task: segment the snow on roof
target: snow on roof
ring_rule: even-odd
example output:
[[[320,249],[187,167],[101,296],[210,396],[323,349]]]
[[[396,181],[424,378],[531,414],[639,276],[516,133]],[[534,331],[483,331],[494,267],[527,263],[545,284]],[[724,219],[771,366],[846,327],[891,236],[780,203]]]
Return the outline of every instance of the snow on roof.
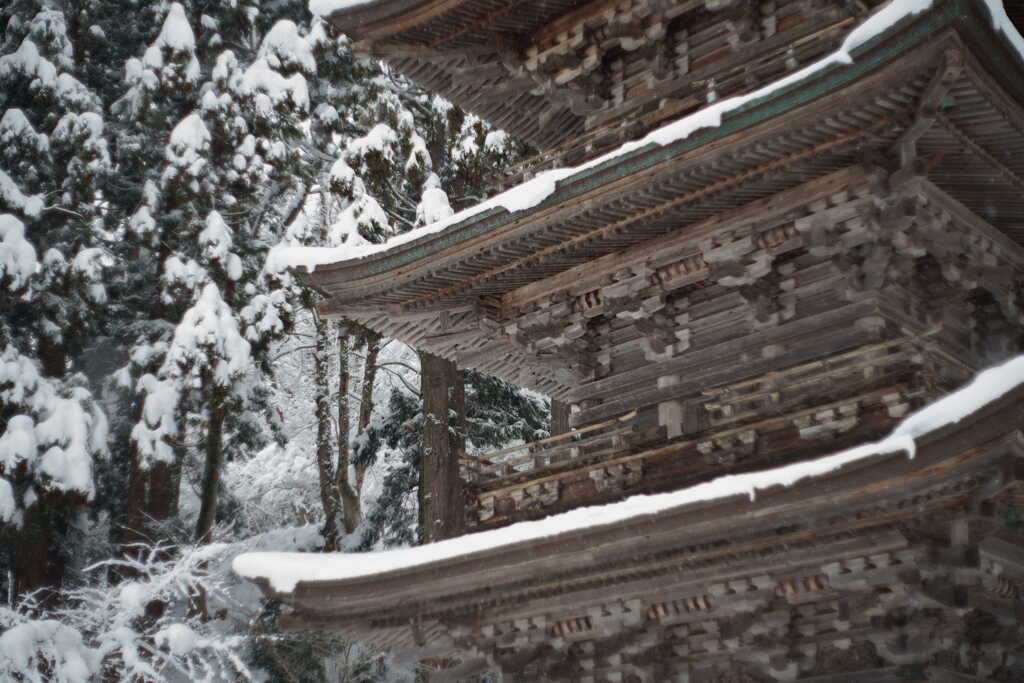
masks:
[[[767,97],[818,72],[835,65],[853,64],[853,51],[876,36],[881,34],[902,20],[932,8],[935,0],[897,0],[886,5],[848,35],[838,50],[787,76],[752,92],[720,101],[655,130],[638,140],[629,142],[612,151],[578,166],[550,170],[481,203],[440,220],[394,237],[383,243],[352,246],[320,247],[281,245],[272,249],[267,262],[269,269],[304,268],[311,273],[319,266],[369,257],[439,232],[490,210],[500,208],[512,213],[533,208],[553,194],[559,181],[652,144],[664,146],[685,139],[698,130],[719,127],[725,114],[734,111],[755,100]],[[1020,54],[1024,57],[1024,40],[1007,15],[1000,0],[984,0],[990,11],[994,27],[1005,35]],[[325,14],[369,1],[365,0],[310,0],[310,9],[315,14]]]
[[[915,439],[944,426],[955,423],[1024,384],[1024,354],[977,375],[971,383],[907,417],[884,439],[813,460],[756,472],[723,476],[708,482],[670,493],[634,496],[617,503],[579,508],[540,520],[524,522],[421,546],[370,553],[247,553],[237,556],[233,562],[234,572],[248,579],[266,579],[276,592],[291,592],[299,582],[345,580],[406,569],[465,555],[484,552],[565,533],[652,515],[689,504],[747,494],[753,501],[758,491],[777,486],[789,487],[802,480],[826,475],[854,462],[873,456],[904,451],[912,458],[915,453]]]
[[[372,3],[375,0],[309,0],[309,10],[314,16],[325,17],[337,12]]]

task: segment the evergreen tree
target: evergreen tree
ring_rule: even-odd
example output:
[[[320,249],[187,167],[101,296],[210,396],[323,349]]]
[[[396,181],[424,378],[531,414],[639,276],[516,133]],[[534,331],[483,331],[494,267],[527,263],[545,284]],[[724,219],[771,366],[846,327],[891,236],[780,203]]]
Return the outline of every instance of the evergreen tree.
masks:
[[[226,461],[277,452],[262,446],[279,437],[271,346],[289,330],[297,311],[316,309],[320,296],[266,265],[268,249],[280,242],[356,249],[440,220],[484,198],[488,180],[523,149],[500,133],[374,63],[354,59],[345,38],[299,3],[100,0],[72,3],[15,0],[0,9],[0,530],[5,540],[1,582],[13,571],[15,594],[47,586],[61,599],[0,609],[0,628],[17,629],[35,649],[26,666],[0,658],[0,675],[31,680],[41,672],[85,671],[96,677],[211,675],[245,672],[238,655],[246,640],[218,635],[247,629],[218,615],[227,550],[214,545],[195,553],[153,541],[207,541],[232,502],[220,474]],[[314,320],[319,471],[327,548],[415,542],[418,461],[423,418],[415,380],[416,357],[350,321]],[[543,434],[543,402],[499,381],[466,371],[467,423],[453,420],[452,438],[478,450]],[[326,677],[334,642],[293,641],[319,659],[286,665],[258,621],[249,637],[268,653],[261,665],[287,679],[301,669],[313,679]],[[69,555],[101,557],[107,532],[116,536],[122,555],[93,572],[70,572]],[[47,639],[56,621],[31,614],[41,606],[63,621],[63,651]],[[317,549],[322,541],[312,532],[291,534],[293,547]],[[368,680],[392,680],[377,659],[361,673]],[[261,542],[279,548],[273,529]],[[76,538],[99,542],[93,551]]]
[[[65,572],[63,537],[77,508],[95,497],[94,463],[106,454],[106,420],[97,405],[83,371],[82,355],[95,337],[107,295],[102,278],[105,261],[99,219],[101,184],[111,169],[100,99],[78,79],[79,69],[65,14],[43,3],[17,2],[0,10],[3,32],[0,41],[0,302],[0,533],[14,537],[10,556],[0,559],[11,571],[11,592],[18,595],[44,587],[59,588]]]
[[[306,207],[289,229],[288,244],[342,247],[354,250],[392,235],[448,218],[455,210],[482,201],[497,170],[524,151],[522,147],[439,98],[430,96],[376,64],[353,59],[345,39],[324,23],[315,23],[310,35],[320,69],[310,89],[313,118],[294,203]],[[317,380],[317,457],[328,547],[334,547],[340,528],[351,532],[360,518],[362,475],[375,461],[374,436],[367,434],[374,408],[371,401],[379,342],[372,333],[344,320],[331,334],[327,321],[314,318],[316,348],[313,373]],[[364,357],[358,422],[353,430],[349,417],[348,398],[353,387],[348,357],[361,352]],[[386,500],[409,500],[407,495],[398,493],[400,479],[407,492],[416,487],[398,474],[388,479]],[[300,288],[298,295],[306,308],[315,309],[320,295]],[[399,469],[407,475],[419,464],[413,448]],[[329,356],[339,355],[335,381],[329,381]],[[375,537],[377,516],[362,527],[368,538]],[[516,431],[508,426],[490,427],[502,433]],[[348,445],[353,438],[358,445],[350,458]],[[331,395],[337,396],[337,410],[330,410]],[[397,537],[412,540],[397,530],[403,523],[396,522]],[[478,420],[472,428],[484,429]],[[511,395],[517,390],[506,384]]]
[[[216,514],[219,472],[224,458],[272,439],[274,421],[254,417],[271,413],[260,377],[269,371],[266,356],[270,340],[284,332],[291,310],[282,292],[272,290],[262,271],[265,251],[283,232],[284,212],[272,204],[289,184],[299,151],[292,143],[309,106],[307,79],[316,69],[311,47],[291,20],[263,14],[254,4],[209,8],[195,20],[193,7],[171,2],[150,45],[126,63],[126,91],[113,107],[120,119],[125,171],[138,170],[130,192],[122,193],[118,210],[126,228],[118,250],[134,275],[125,288],[125,321],[116,332],[120,343],[132,349],[128,362],[118,376],[127,403],[120,429],[133,435],[129,526],[141,526],[146,516],[163,518],[175,515],[181,466],[197,459],[204,461],[196,538],[208,539]],[[203,351],[181,345],[197,342],[198,336],[185,328],[212,317],[219,322],[204,329]],[[140,148],[142,138],[162,143],[163,159],[154,159]],[[222,376],[221,369],[229,366],[239,370]],[[191,450],[183,443],[202,444]]]

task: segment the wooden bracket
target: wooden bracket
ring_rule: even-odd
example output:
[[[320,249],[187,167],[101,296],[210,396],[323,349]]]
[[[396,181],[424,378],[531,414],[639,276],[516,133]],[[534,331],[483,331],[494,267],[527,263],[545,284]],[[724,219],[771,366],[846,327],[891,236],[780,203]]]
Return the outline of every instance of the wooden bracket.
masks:
[[[922,93],[912,123],[899,139],[894,143],[893,148],[899,159],[899,169],[891,179],[891,185],[896,186],[915,175],[920,175],[920,169],[917,165],[917,152],[916,143],[935,123],[941,101],[964,70],[964,59],[960,51],[954,47],[945,51],[942,64],[936,70],[931,80]]]

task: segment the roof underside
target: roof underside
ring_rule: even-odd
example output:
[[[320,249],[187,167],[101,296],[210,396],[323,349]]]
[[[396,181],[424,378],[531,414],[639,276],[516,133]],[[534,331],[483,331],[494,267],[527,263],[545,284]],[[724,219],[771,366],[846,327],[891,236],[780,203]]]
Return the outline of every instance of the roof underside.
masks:
[[[551,196],[536,208],[511,214],[500,208],[477,214],[439,232],[367,258],[319,267],[308,279],[331,297],[327,311],[351,317],[382,332],[473,367],[474,353],[494,345],[493,329],[474,328],[481,317],[500,322],[516,312],[506,306],[516,293],[600,258],[670,234],[697,236],[736,212],[752,208],[772,197],[848,168],[854,173],[867,158],[892,159],[894,142],[911,126],[920,97],[949,46],[958,46],[967,56],[964,70],[952,85],[937,120],[917,142],[926,177],[1018,244],[1024,246],[1024,145],[1021,82],[991,74],[1021,73],[1014,54],[974,17],[954,24],[958,29],[939,41],[937,33],[953,19],[946,12],[920,15],[900,33],[873,42],[852,65],[817,74],[792,87],[724,116],[721,127],[699,130],[689,137],[666,146],[653,144],[574,175],[559,183]],[[512,344],[502,351],[504,368],[481,368],[520,384],[557,395],[566,389],[547,373],[526,372],[527,360]],[[564,296],[579,295],[569,286]]]
[[[612,1],[606,0],[430,0],[426,2],[376,1],[335,12],[329,19],[357,41],[357,51],[387,61],[402,74],[545,152],[577,143],[585,131],[586,145],[563,159],[574,164],[610,139],[635,138],[665,118],[658,111],[685,113],[698,106],[709,79],[720,98],[749,90],[752,84],[784,76],[786,59],[802,65],[835,47],[844,36],[868,15],[864,11],[886,1],[876,0],[865,2],[777,0],[775,14],[742,14],[748,3],[699,0],[677,0],[659,5],[641,0]],[[639,65],[679,59],[679,52],[686,52],[686,67],[661,73],[649,82],[650,93],[639,87]],[[1024,14],[1016,3],[1009,3],[1008,13],[1018,26],[1024,25]],[[753,39],[740,28],[753,22],[762,38]],[[659,58],[658,50],[666,45],[677,54]],[[618,83],[630,94],[614,93]],[[583,65],[571,52],[585,55]]]
[[[701,92],[711,76],[720,97],[748,89],[753,81],[782,76],[786,57],[803,63],[832,48],[864,15],[861,9],[884,0],[871,0],[865,5],[835,1],[803,3],[798,0],[778,0],[786,9],[779,34],[741,49],[733,59],[718,60],[719,54],[738,39],[731,30],[744,3],[698,0],[676,0],[658,8],[644,0],[544,0],[434,0],[426,2],[375,2],[336,12],[329,19],[357,41],[357,52],[385,60],[407,77],[545,152],[569,143],[586,131],[595,135],[589,147],[600,146],[602,137],[621,135],[608,129],[626,111],[638,112],[657,122],[659,101],[679,101],[678,108],[693,110],[682,102],[690,98],[703,99]],[[692,36],[694,69],[686,68],[680,77],[663,76],[651,97],[636,97],[637,67],[680,33]],[[645,125],[635,119],[627,126],[626,139],[643,134]],[[613,72],[633,95],[612,92]],[[584,56],[585,64],[577,63],[574,49]]]
[[[535,122],[527,122],[522,112],[536,112],[544,106],[546,95],[531,95],[522,89],[489,106],[471,106],[471,93],[452,80],[452,74],[460,69],[498,63],[502,52],[518,51],[518,44],[548,23],[585,3],[580,0],[547,0],[540,2],[489,0],[395,2],[385,1],[370,3],[331,15],[330,20],[354,39],[375,42],[378,46],[373,55],[383,58],[403,74],[421,84],[425,89],[439,94],[523,139],[538,144],[544,140],[538,133]],[[561,129],[556,139],[563,140],[582,131],[582,118],[567,110],[567,114],[552,122],[551,129]],[[486,80],[474,85],[474,89],[492,87],[495,82]],[[386,45],[404,46],[408,49],[385,49]]]

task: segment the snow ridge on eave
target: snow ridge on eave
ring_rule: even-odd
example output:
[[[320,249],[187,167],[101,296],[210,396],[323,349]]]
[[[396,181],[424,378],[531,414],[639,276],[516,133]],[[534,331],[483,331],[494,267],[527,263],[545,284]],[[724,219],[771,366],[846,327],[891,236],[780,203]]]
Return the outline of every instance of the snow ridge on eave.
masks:
[[[308,5],[309,10],[314,16],[321,17],[327,17],[333,14],[340,12],[370,5],[385,5],[389,0],[309,0]]]
[[[874,456],[903,451],[913,458],[916,448],[916,439],[966,418],[1024,384],[1024,354],[978,374],[969,384],[905,418],[885,439],[812,460],[757,472],[723,476],[708,482],[673,492],[651,495],[637,495],[617,503],[579,508],[535,521],[528,521],[421,546],[363,554],[329,553],[315,555],[307,553],[246,553],[234,558],[233,569],[238,575],[251,580],[264,580],[279,594],[292,592],[299,582],[335,581],[361,578],[408,569],[471,554],[493,551],[570,532],[646,517],[695,503],[743,495],[754,499],[758,491],[778,486],[789,487],[802,480],[824,476],[851,464]]]
[[[504,209],[510,214],[536,207],[557,190],[559,182],[648,147],[656,145],[663,146],[685,139],[698,130],[720,127],[723,116],[755,101],[767,98],[829,67],[853,64],[852,51],[883,34],[901,21],[932,8],[936,0],[899,0],[883,7],[862,24],[849,33],[839,50],[789,75],[748,94],[723,100],[653,131],[640,140],[626,143],[614,150],[581,165],[547,171],[524,183],[440,221],[397,236],[381,244],[364,245],[357,247],[310,247],[281,245],[273,249],[268,259],[268,265],[275,269],[304,268],[310,273],[322,266],[339,266],[384,253],[435,234],[474,218],[479,220]],[[1020,54],[1024,56],[1024,40],[1009,19],[999,0],[983,0],[990,11],[990,18],[995,28],[1003,33]]]

